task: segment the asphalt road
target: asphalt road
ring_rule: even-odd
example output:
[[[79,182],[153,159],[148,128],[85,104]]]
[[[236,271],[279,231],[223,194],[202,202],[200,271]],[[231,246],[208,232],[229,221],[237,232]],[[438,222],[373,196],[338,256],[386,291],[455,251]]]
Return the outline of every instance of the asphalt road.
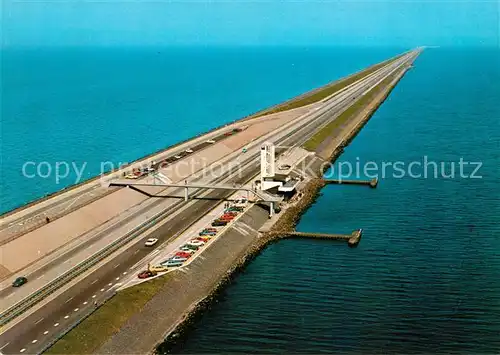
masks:
[[[63,293],[0,336],[0,351],[4,354],[19,354],[23,349],[23,353],[37,353],[64,328],[73,323],[90,307],[94,307],[94,300],[100,301],[106,298],[106,293],[122,279],[125,273],[130,272],[130,268],[154,250],[143,246],[145,239],[152,236],[147,236],[133,247],[128,249],[115,258],[111,260],[73,287]],[[219,199],[227,197],[231,191],[212,191],[206,198],[198,200],[188,209],[180,213],[174,220],[166,224],[152,235],[160,240],[160,244],[170,239],[184,230],[215,206],[219,202],[211,199]],[[326,112],[319,113],[310,123],[290,132],[287,144],[299,143],[303,141],[320,127],[328,122],[337,114],[353,103],[355,98],[365,91],[368,86],[376,83],[385,74],[382,70],[380,76],[375,76],[364,85],[355,90]],[[244,183],[258,173],[258,161],[253,164],[249,164],[242,177],[232,180],[237,183]]]

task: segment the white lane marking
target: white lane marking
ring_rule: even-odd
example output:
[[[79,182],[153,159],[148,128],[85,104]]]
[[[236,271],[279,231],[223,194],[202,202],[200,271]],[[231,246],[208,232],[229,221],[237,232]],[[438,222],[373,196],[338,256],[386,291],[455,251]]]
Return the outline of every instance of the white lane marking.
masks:
[[[60,324],[58,323],[56,323],[55,322],[54,327],[56,327]]]
[[[74,310],[76,313],[79,309],[80,308],[75,308]]]
[[[64,263],[68,263],[71,259],[69,259],[64,262]]]
[[[15,295],[14,294],[14,293],[11,293],[10,295],[5,298],[9,298]]]
[[[89,303],[86,301],[82,304],[87,305]]]
[[[37,278],[35,279],[37,280],[43,277],[45,275],[43,274]]]
[[[158,249],[154,251],[149,255],[152,256],[160,252],[160,250]]]
[[[96,280],[94,280],[91,284],[91,285],[96,283],[98,280],[97,278]]]
[[[123,283],[118,283],[114,286],[121,286],[122,284]]]
[[[42,316],[42,318],[35,322],[34,324],[37,324],[43,320],[44,319]]]
[[[37,342],[37,339],[36,339],[31,342],[34,344]]]
[[[20,350],[20,353],[22,353],[27,350],[24,348]]]
[[[69,317],[69,315],[67,315],[63,318],[68,319]]]
[[[49,331],[45,331],[43,334],[45,335],[49,333]]]
[[[135,254],[139,252],[141,250],[137,250],[133,253]]]
[[[120,264],[118,264],[113,267],[113,268],[117,268]]]
[[[73,297],[69,298],[69,299],[64,302],[67,303],[73,299]]]
[[[96,298],[96,295],[93,295],[92,298]]]
[[[11,343],[9,342],[5,344],[0,348],[1,351],[3,349]]]

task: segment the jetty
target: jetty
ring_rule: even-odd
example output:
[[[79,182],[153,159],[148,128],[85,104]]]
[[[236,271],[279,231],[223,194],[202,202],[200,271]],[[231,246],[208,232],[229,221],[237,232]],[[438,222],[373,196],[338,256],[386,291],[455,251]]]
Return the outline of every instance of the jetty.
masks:
[[[350,247],[354,247],[358,245],[361,239],[362,233],[362,228],[354,231],[350,234],[336,234],[324,233],[302,232],[296,232],[298,231],[289,232],[282,237],[295,238],[307,238],[320,239],[339,240],[343,240],[347,241]]]
[[[334,179],[325,179],[323,180],[325,184],[340,184],[361,185],[366,185],[372,188],[376,188],[378,184],[378,178],[374,178],[370,180],[354,180]]]

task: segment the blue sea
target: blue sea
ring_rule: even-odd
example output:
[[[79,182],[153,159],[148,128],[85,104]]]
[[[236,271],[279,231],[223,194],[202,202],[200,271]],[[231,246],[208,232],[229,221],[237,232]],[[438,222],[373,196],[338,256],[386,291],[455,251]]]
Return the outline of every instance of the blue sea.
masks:
[[[348,233],[357,228],[364,228],[363,240],[355,250],[342,243],[291,239],[270,246],[224,291],[219,300],[194,326],[188,337],[174,352],[184,353],[500,353],[500,199],[498,191],[500,170],[500,50],[438,48],[426,50],[346,151],[339,161],[380,166],[384,163],[400,162],[407,171],[404,177],[396,177],[390,167],[376,190],[361,186],[327,186],[297,226],[300,231]],[[59,161],[86,163],[85,178],[98,174],[101,161],[128,162],[194,135],[259,110],[401,52],[403,48],[316,48],[236,48],[76,49],[10,50],[3,52],[2,81],[2,159],[1,204],[3,212],[75,182],[75,173],[56,184],[54,178],[23,178],[23,163],[46,161],[53,166]],[[410,163],[426,161],[437,163],[439,176],[435,177],[432,163],[425,179],[423,168]],[[458,162],[468,162],[460,177]],[[482,166],[472,177],[477,162]],[[455,165],[455,177],[442,177],[450,175]],[[332,173],[339,174],[337,165]]]
[[[113,166],[132,161],[193,136],[268,107],[361,69],[397,54],[407,48],[374,48],[208,47],[128,48],[9,48],[2,51],[1,157],[2,171],[0,182],[0,214],[82,180],[98,175],[101,171],[101,163],[107,171]]]
[[[344,243],[304,240],[286,240],[272,245],[253,261],[195,326],[186,341],[173,350],[180,353],[401,353],[431,353],[498,354],[500,350],[500,197],[498,191],[500,172],[500,52],[496,50],[470,50],[430,49],[425,51],[340,159],[343,163],[374,162],[379,167],[385,162],[429,162],[427,176],[415,165],[411,176],[396,178],[389,171],[376,190],[361,186],[333,185],[325,187],[316,203],[305,214],[297,227],[301,231],[348,233],[357,228],[364,228],[363,239],[357,249],[350,249]],[[483,164],[472,177],[477,164],[464,165],[461,178],[458,164],[462,158],[464,162]],[[339,164],[326,174],[339,174]],[[452,163],[456,163],[455,177],[443,178],[452,175]],[[432,162],[438,163],[437,179]]]

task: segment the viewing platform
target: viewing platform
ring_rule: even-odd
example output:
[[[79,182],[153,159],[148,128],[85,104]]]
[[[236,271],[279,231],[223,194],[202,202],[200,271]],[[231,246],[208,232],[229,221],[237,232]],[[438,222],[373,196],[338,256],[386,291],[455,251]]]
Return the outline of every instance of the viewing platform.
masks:
[[[370,180],[354,180],[334,179],[324,179],[325,184],[341,184],[360,185],[367,185],[371,187],[372,188],[376,188],[378,184],[378,178],[374,178]]]
[[[323,233],[301,232],[289,232],[283,237],[294,238],[292,237],[303,238],[323,239],[338,240],[343,240],[347,241],[350,247],[354,247],[358,245],[361,239],[362,233],[362,228],[354,231],[350,234],[335,234]]]

